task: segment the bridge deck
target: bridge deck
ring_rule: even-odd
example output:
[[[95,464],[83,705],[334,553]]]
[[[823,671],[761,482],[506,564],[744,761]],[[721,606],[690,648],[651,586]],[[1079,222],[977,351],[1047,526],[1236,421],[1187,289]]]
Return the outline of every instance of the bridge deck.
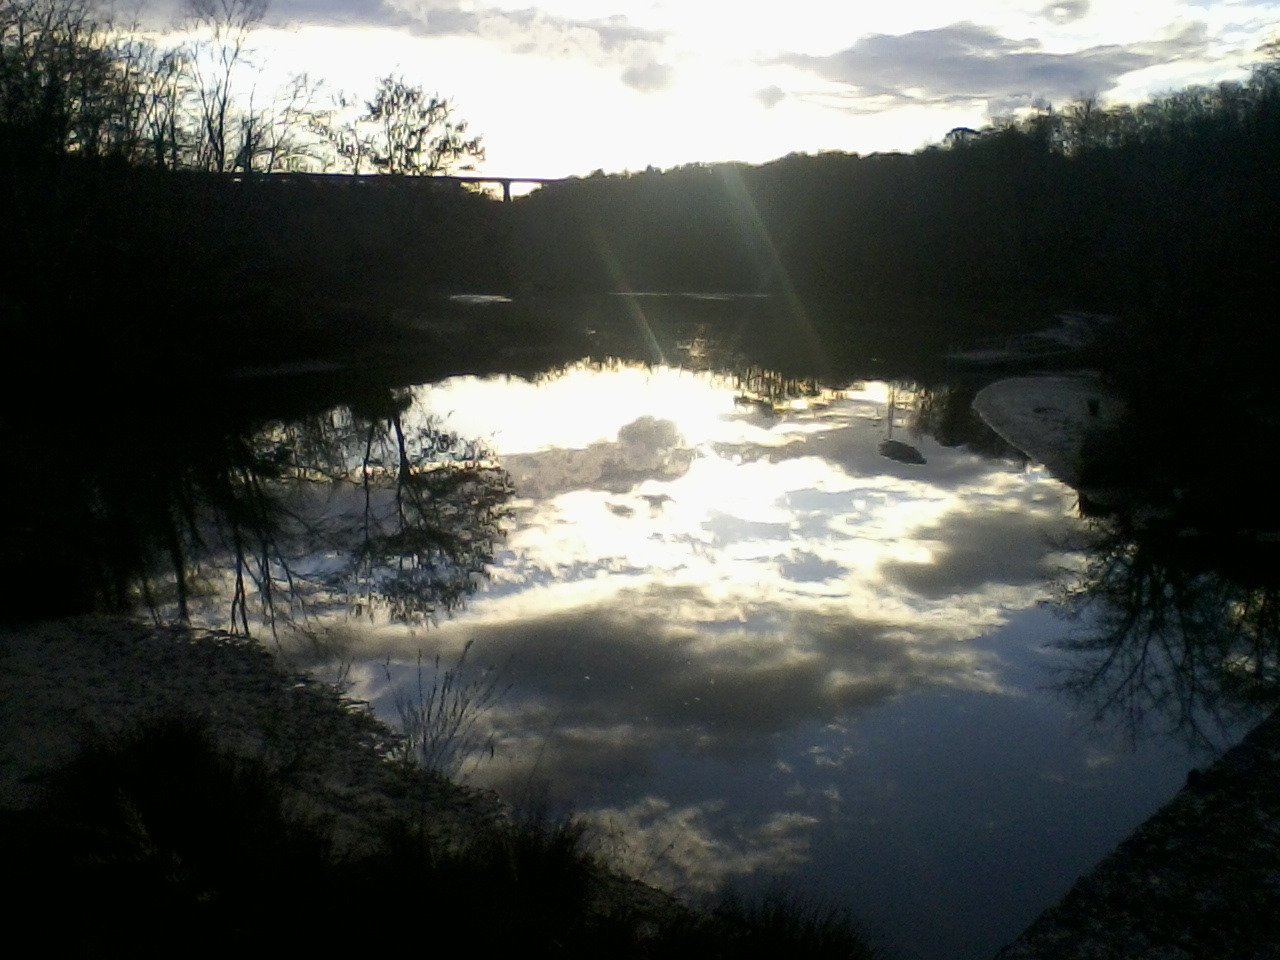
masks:
[[[266,174],[249,174],[256,178],[269,178],[273,181],[338,184],[361,186],[369,185],[385,187],[408,184],[428,186],[446,183],[458,185],[477,184],[496,184],[501,186],[505,203],[511,201],[511,184],[531,184],[540,186],[561,181],[565,178],[512,177],[480,175],[434,175],[416,176],[397,174],[385,174],[295,173],[285,172]],[[238,180],[247,176],[241,172],[231,175]]]

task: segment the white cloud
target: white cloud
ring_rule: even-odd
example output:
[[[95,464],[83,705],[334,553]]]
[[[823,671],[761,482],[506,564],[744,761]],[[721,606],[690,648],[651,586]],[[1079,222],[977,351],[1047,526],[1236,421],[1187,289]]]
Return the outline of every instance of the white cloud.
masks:
[[[1087,15],[1091,5],[1089,0],[1052,0],[1043,7],[1043,15],[1055,24],[1066,24],[1080,19]]]
[[[671,86],[674,73],[672,67],[647,56],[641,56],[623,70],[622,79],[626,85],[643,92],[663,90]]]
[[[807,859],[811,836],[819,820],[805,813],[776,811],[763,821],[749,827],[728,823],[721,805],[711,801],[677,808],[663,798],[648,797],[622,808],[612,807],[589,811],[586,818],[611,844],[610,861],[632,876],[671,891],[686,894],[712,893],[734,877],[787,872]]]

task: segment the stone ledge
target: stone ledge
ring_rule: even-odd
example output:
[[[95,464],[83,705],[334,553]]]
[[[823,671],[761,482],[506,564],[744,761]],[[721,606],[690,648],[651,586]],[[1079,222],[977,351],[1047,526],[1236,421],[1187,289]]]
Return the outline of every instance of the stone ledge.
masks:
[[[1013,943],[998,954],[996,960],[1192,960],[1272,960],[1280,957],[1280,713],[1279,709],[1205,771],[1193,771],[1185,788],[1076,885],[1058,905],[1045,912]]]

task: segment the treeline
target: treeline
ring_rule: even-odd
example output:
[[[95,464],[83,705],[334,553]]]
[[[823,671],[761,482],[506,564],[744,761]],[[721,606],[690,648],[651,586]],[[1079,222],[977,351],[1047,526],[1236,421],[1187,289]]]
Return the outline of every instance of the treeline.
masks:
[[[483,146],[456,117],[450,102],[392,76],[383,77],[367,102],[339,94],[328,99],[305,75],[292,78],[281,91],[261,92],[252,35],[266,16],[265,0],[187,0],[184,40],[169,46],[137,26],[119,23],[95,0],[0,0],[0,266],[6,274],[0,312],[10,356],[30,370],[32,364],[185,372],[353,350],[394,335],[394,310],[441,288],[488,286],[504,235],[488,200],[455,186],[417,181],[396,190],[389,180],[316,183],[296,174],[324,172],[417,175],[451,170],[483,155]]]
[[[0,234],[0,260],[7,275],[0,313],[10,357],[55,368],[80,362],[91,368],[113,362],[158,372],[170,366],[183,375],[191,365],[206,371],[377,349],[395,351],[394,336],[427,309],[423,302],[438,291],[487,284],[488,273],[502,266],[493,254],[505,238],[493,201],[456,187],[438,189],[428,180],[366,178],[332,182],[276,177],[250,177],[92,165],[71,161],[55,169],[35,169],[2,182],[6,227]]]
[[[182,40],[173,43],[136,23],[121,23],[101,0],[0,0],[0,161],[8,165],[46,165],[62,157],[137,167],[214,172],[372,172],[430,174],[465,165],[485,154],[480,138],[471,136],[448,99],[433,95],[393,74],[378,78],[372,98],[365,100],[340,92],[329,93],[307,74],[292,75],[278,90],[260,88],[261,66],[253,47],[255,31],[266,22],[269,0],[183,0]]]
[[[1275,302],[1280,194],[1280,68],[1266,63],[1243,82],[1185,90],[1136,106],[1101,107],[1090,99],[977,131],[954,130],[943,143],[909,155],[794,155],[762,166],[700,165],[621,176],[594,176],[547,187],[518,204],[527,279],[549,287],[779,291],[791,286],[812,309],[837,318],[910,297],[949,303],[1044,303],[1200,322],[1207,312],[1256,315],[1255,305]]]
[[[953,130],[941,144],[907,155],[796,154],[762,166],[720,164],[567,180],[507,205],[452,185],[409,176],[311,182],[301,170],[419,174],[445,171],[483,153],[447,101],[387,76],[364,104],[341,97],[319,107],[315,87],[302,77],[270,99],[255,98],[247,51],[264,10],[261,0],[189,0],[193,38],[172,49],[97,16],[93,0],[0,0],[0,261],[9,273],[0,312],[15,356],[63,355],[74,345],[93,363],[107,355],[149,365],[190,361],[220,364],[351,351],[388,340],[433,309],[426,301],[437,292],[601,293],[627,290],[768,293],[775,297],[755,303],[763,338],[785,339],[799,307],[824,338],[866,343],[846,334],[879,323],[881,338],[926,330],[929,344],[952,345],[1009,324],[1038,325],[1053,308],[1091,309],[1122,314],[1172,356],[1190,356],[1231,340],[1261,358],[1277,339],[1265,311],[1276,302],[1280,262],[1280,64],[1261,64],[1246,80],[1165,95],[1140,106],[1101,107],[1090,99],[978,130]]]

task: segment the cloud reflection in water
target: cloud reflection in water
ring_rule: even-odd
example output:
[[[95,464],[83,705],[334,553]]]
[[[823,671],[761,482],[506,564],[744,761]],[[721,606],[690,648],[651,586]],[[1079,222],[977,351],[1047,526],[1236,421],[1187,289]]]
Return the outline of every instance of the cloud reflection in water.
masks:
[[[821,778],[857,755],[856,717],[912,692],[947,690],[1001,696],[1019,694],[1004,681],[998,656],[974,642],[1045,597],[1054,567],[1071,559],[1056,553],[1075,495],[1044,472],[915,439],[928,463],[900,464],[877,452],[888,430],[885,388],[877,383],[765,410],[761,403],[735,404],[732,380],[680,370],[582,366],[540,383],[462,378],[419,389],[411,416],[449,415],[448,428],[485,440],[516,482],[515,521],[490,583],[464,610],[425,634],[371,627],[362,641],[366,656],[391,659],[393,680],[423,649],[448,657],[474,639],[476,658],[509,665],[514,691],[490,717],[497,755],[476,773],[483,782],[516,787],[533,779],[548,782],[605,823],[623,825],[634,838],[636,863],[678,850],[654,869],[670,882],[697,890],[733,874],[787,869],[803,859],[815,832],[830,832],[842,814],[841,785]],[[385,706],[390,689],[368,670],[364,695]],[[805,744],[796,732],[817,731]]]

